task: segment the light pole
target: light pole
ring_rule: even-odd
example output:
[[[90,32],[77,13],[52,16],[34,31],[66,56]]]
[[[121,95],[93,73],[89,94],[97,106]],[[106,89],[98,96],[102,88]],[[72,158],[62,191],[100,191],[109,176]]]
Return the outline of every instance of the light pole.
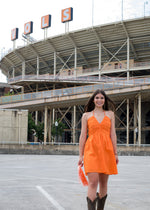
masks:
[[[94,0],[92,0],[92,26],[93,28],[94,20]]]
[[[123,20],[123,0],[122,1],[122,5],[121,3],[122,11],[122,22]]]
[[[58,136],[57,132],[58,124],[57,120],[55,121],[56,133],[56,143],[58,140]]]
[[[144,1],[144,18],[145,16],[145,5],[149,3],[148,2],[147,0],[145,3]]]

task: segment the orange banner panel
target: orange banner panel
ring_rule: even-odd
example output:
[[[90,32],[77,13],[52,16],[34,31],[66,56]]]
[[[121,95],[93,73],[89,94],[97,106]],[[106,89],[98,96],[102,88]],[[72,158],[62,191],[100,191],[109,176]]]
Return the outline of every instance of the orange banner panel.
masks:
[[[24,24],[24,35],[31,34],[33,31],[33,22],[31,21]]]
[[[13,41],[17,39],[18,39],[18,33],[19,29],[17,28],[15,28],[11,30],[11,41]]]
[[[47,28],[51,26],[51,15],[48,15],[41,17],[41,29]]]
[[[73,8],[71,7],[69,8],[65,8],[67,9],[62,10],[61,17],[61,22],[64,22],[62,23],[66,22],[74,20],[73,19]]]

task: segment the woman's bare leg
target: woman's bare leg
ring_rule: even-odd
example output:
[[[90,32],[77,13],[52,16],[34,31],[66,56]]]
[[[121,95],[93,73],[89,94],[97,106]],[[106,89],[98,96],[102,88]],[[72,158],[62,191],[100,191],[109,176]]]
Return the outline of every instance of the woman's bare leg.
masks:
[[[88,191],[87,195],[90,200],[93,201],[94,201],[96,197],[96,193],[98,185],[99,179],[99,174],[97,173],[88,173],[88,183],[89,181],[88,187]]]
[[[104,197],[107,193],[107,187],[109,175],[103,174],[99,174],[99,194],[100,198]]]

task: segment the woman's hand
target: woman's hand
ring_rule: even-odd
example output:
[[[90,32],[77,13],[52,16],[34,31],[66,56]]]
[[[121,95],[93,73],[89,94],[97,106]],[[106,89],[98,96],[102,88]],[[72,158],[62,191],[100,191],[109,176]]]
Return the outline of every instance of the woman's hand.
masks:
[[[83,164],[83,156],[81,157],[79,156],[78,166],[81,166],[82,168]]]
[[[119,162],[118,155],[116,154],[115,156],[116,160],[116,164],[120,163]]]

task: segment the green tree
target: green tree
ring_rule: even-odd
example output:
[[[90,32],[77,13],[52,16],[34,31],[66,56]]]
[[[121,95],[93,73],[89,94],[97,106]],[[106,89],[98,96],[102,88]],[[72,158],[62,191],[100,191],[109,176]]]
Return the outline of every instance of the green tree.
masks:
[[[33,121],[32,116],[30,112],[28,115],[28,140],[32,140],[32,136],[34,131],[36,127],[34,120]]]
[[[35,134],[35,135],[38,139],[38,141],[44,141],[44,123],[42,122],[38,122],[37,125],[35,123],[33,119],[32,120],[32,116],[30,112],[28,115],[28,140],[31,141],[33,137],[34,132]],[[60,119],[58,119],[58,124],[57,129],[54,123],[52,126],[51,132],[53,139],[56,135],[61,136],[62,136],[62,132],[63,134],[65,127],[66,129],[66,125],[62,122],[60,122],[59,123]]]
[[[65,127],[66,129],[66,126],[62,121],[60,122],[59,123],[60,119],[57,120],[58,124],[57,128],[55,125],[55,123],[53,124],[52,125],[51,133],[53,137],[57,136],[55,135],[62,136],[62,132],[63,134]]]
[[[9,96],[14,95],[14,91],[10,92],[9,90],[9,92],[4,94],[4,96]]]
[[[38,142],[39,140],[42,141],[44,140],[44,123],[38,122],[37,126],[32,118],[32,116],[30,112],[28,115],[28,140],[31,141],[32,141],[33,135],[35,132],[35,136],[38,138]]]
[[[43,141],[44,139],[44,123],[42,122],[37,122],[39,123],[35,126],[36,136],[37,136],[39,141]]]

